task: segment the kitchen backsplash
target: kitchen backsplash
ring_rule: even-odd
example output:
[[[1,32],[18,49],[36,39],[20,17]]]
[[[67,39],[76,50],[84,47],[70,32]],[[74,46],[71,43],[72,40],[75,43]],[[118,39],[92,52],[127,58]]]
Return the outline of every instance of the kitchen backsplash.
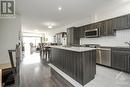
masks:
[[[110,36],[95,38],[82,38],[81,37],[80,42],[81,46],[83,44],[100,44],[102,46],[129,46],[123,42],[125,42],[130,41],[130,29],[126,29],[128,30],[120,30],[116,31],[116,36]]]

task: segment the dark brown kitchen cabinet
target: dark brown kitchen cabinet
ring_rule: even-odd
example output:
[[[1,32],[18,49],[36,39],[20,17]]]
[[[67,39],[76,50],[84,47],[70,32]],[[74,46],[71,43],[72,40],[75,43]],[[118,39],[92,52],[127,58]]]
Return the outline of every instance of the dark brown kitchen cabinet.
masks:
[[[128,28],[130,28],[130,13],[128,16]]]
[[[95,23],[91,23],[93,24],[89,24],[84,26],[85,30],[89,30],[97,28],[95,27]]]
[[[112,26],[112,20],[110,19],[111,20],[107,20],[99,22],[98,21],[95,25],[95,28],[99,29],[100,33],[99,32],[100,36],[111,36],[115,35],[115,32]]]
[[[125,59],[127,56],[125,52],[115,51],[113,51],[112,54],[112,67],[123,71],[125,70]]]
[[[129,51],[128,56],[126,59],[126,71],[130,73],[130,53]]]
[[[79,27],[78,28],[80,32],[79,31],[80,34],[80,38],[84,38],[85,36],[85,27],[83,26]]]
[[[84,31],[86,30],[97,29],[95,28],[99,29],[99,36],[115,36],[116,31],[115,33],[116,30],[126,29],[130,29],[130,14],[126,15],[125,15],[118,17],[117,17],[110,19],[98,22],[89,24],[82,26],[78,27],[80,30],[80,35],[81,39],[83,37],[85,37]]]
[[[113,28],[114,29],[119,30],[123,29],[127,29],[130,28],[130,22],[129,24],[130,20],[129,15],[125,15],[123,16],[117,17],[112,19],[113,23],[112,22],[113,26],[112,24]]]
[[[68,28],[67,31],[67,45],[70,46],[79,46],[80,42],[80,34],[78,33],[80,33],[79,29],[75,27],[70,27],[72,28]]]
[[[113,28],[113,23],[112,25],[113,21],[112,23],[113,20],[111,19],[109,20],[104,21],[105,23],[106,36],[114,36],[115,34],[115,30]]]
[[[107,32],[105,27],[105,23],[106,22],[103,21],[95,23],[95,28],[99,29],[99,36],[106,36],[107,34]]]
[[[107,21],[102,21],[91,24],[85,26],[85,30],[94,29],[99,29],[99,36],[111,36],[115,35],[114,29],[112,27],[112,20],[105,20]]]
[[[130,49],[128,48],[112,48],[112,62],[111,60],[112,63],[111,64],[113,68],[123,71],[128,72],[130,73]]]
[[[99,22],[97,22],[95,23],[89,24],[85,26],[85,30],[98,29],[99,29],[99,36],[106,36],[107,34],[107,32],[105,28],[105,22],[103,21]]]

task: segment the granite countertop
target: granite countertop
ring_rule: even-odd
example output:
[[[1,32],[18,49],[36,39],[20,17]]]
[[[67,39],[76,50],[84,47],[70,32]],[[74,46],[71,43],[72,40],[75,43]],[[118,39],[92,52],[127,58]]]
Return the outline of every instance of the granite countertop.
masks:
[[[49,47],[56,48],[67,50],[79,52],[90,51],[91,50],[95,50],[97,48],[84,47],[69,47],[57,46],[51,46]]]
[[[108,45],[104,46],[101,45],[101,47],[111,47],[122,48],[130,48],[129,46],[106,46]]]

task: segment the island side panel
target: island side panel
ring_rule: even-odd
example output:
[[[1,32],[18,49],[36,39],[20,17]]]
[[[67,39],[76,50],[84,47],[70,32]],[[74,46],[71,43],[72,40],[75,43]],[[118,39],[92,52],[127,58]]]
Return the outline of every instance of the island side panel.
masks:
[[[84,52],[82,53],[83,59],[83,85],[87,84],[87,83],[93,79],[94,79],[96,72],[96,50],[92,50],[90,51]]]
[[[52,48],[52,56],[51,63],[58,68],[68,75],[75,80],[81,84],[84,85],[94,78],[96,69],[96,55],[95,57],[96,52],[95,50],[91,51],[93,50],[87,51],[77,52],[75,51],[67,50],[56,48]]]
[[[51,63],[58,68],[64,72],[71,77],[77,81],[82,84],[83,82],[83,62],[81,57],[81,53],[79,52],[78,52],[67,50],[55,48],[52,48],[52,56]]]

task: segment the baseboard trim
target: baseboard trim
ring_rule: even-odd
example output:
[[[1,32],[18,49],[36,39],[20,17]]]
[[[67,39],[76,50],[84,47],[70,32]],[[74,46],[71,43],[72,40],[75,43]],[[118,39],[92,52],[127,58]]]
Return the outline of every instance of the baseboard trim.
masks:
[[[78,82],[72,78],[62,71],[53,65],[54,64],[49,63],[48,65],[54,70],[62,77],[67,81],[73,85],[75,87],[86,87],[87,83],[85,86],[82,85]]]

